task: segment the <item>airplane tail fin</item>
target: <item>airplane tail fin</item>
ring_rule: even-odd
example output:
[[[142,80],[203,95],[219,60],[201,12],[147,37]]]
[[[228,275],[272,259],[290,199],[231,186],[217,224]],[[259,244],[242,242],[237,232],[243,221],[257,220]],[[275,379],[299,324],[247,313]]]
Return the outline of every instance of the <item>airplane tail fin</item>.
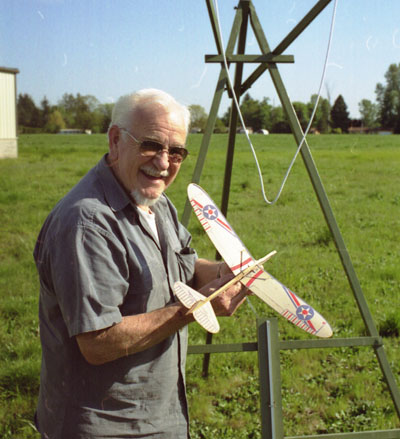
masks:
[[[200,293],[181,282],[176,282],[174,285],[174,292],[181,303],[191,312],[191,309],[194,308],[193,315],[196,321],[205,329],[209,332],[214,333],[219,333],[220,327],[214,311],[210,302],[207,302],[197,309],[195,306],[199,301],[203,301],[206,297]]]

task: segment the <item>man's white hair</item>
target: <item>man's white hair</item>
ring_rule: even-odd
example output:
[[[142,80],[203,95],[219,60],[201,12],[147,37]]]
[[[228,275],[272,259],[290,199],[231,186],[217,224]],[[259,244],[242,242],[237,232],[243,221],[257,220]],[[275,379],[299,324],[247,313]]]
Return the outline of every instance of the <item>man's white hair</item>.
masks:
[[[116,125],[125,128],[130,127],[134,121],[134,113],[139,108],[143,109],[149,106],[159,105],[166,109],[174,107],[181,111],[184,121],[186,130],[188,133],[190,122],[190,112],[187,107],[177,102],[172,96],[165,92],[157,89],[143,89],[136,92],[120,97],[113,108],[110,126]]]

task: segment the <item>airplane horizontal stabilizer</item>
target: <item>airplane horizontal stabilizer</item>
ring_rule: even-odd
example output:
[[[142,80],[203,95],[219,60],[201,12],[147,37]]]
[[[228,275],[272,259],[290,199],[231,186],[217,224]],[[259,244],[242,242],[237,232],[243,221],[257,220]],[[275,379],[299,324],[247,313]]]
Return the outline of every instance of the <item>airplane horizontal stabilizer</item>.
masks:
[[[212,307],[211,302],[207,302],[197,309],[193,310],[193,315],[195,319],[203,328],[212,333],[216,333],[220,331],[220,326]],[[174,291],[177,297],[182,304],[190,311],[193,306],[197,303],[202,300],[206,299],[206,297],[182,282],[176,282],[174,285]]]

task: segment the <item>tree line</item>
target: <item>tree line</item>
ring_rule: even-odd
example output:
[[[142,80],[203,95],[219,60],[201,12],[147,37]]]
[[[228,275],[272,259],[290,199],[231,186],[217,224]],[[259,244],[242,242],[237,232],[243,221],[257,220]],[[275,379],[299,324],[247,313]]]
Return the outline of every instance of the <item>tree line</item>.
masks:
[[[385,84],[378,83],[375,90],[376,103],[364,98],[359,103],[360,120],[350,119],[346,103],[342,95],[338,96],[332,106],[329,100],[321,97],[312,124],[312,130],[322,133],[347,133],[350,126],[359,127],[373,131],[378,129],[389,130],[400,134],[400,63],[390,65],[385,75]],[[45,96],[41,102],[38,108],[29,94],[18,95],[17,106],[19,132],[41,132],[56,133],[65,128],[72,128],[84,130],[90,130],[94,133],[103,133],[107,131],[111,118],[113,103],[102,104],[93,95],[76,95],[65,93],[56,105],[51,105]],[[253,99],[248,92],[241,101],[240,107],[246,126],[251,127],[254,131],[265,129],[272,133],[289,133],[290,129],[287,116],[281,106],[272,106],[268,97],[260,100]],[[307,128],[318,95],[312,95],[308,103],[294,102],[292,104],[303,130]],[[191,125],[193,130],[204,131],[208,116],[203,107],[194,104],[189,106],[191,113]],[[215,132],[226,132],[229,125],[230,109],[229,108],[221,118],[216,119]]]
[[[32,98],[29,94],[19,94],[17,101],[17,111],[19,132],[26,133],[35,133],[39,132],[52,133],[57,133],[61,130],[67,128],[72,128],[84,130],[90,130],[94,133],[103,133],[107,131],[110,122],[113,105],[108,103],[104,104],[100,103],[94,96],[90,95],[84,96],[78,93],[75,97],[73,94],[65,93],[56,105],[51,105],[45,96],[40,103],[38,108]]]

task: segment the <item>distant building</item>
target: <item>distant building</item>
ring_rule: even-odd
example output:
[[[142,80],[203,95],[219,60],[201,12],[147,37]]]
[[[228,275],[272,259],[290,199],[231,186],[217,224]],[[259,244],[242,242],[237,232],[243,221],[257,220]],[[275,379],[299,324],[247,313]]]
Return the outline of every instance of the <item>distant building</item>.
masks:
[[[92,134],[92,130],[88,129],[74,128],[68,128],[64,129],[59,129],[61,130],[57,133],[60,134],[64,134],[62,135],[69,134],[86,134],[90,135]]]
[[[348,132],[351,134],[365,134],[370,132],[371,130],[368,128],[370,127],[362,126],[351,126],[350,128],[349,126]]]
[[[239,128],[237,129],[237,133],[241,134],[245,134],[245,132],[247,132],[247,134],[253,134],[253,128],[251,127],[247,127],[246,131],[245,130],[244,128]]]
[[[18,154],[17,123],[17,110],[16,99],[17,95],[16,88],[16,76],[19,72],[19,69],[0,67],[0,138],[0,158],[16,158]]]
[[[202,132],[202,129],[198,127],[193,127],[190,129],[190,133],[194,134],[198,134]]]
[[[351,134],[368,134],[375,133],[378,131],[378,127],[374,129],[364,125],[362,120],[360,119],[352,119],[349,126],[348,131]]]

